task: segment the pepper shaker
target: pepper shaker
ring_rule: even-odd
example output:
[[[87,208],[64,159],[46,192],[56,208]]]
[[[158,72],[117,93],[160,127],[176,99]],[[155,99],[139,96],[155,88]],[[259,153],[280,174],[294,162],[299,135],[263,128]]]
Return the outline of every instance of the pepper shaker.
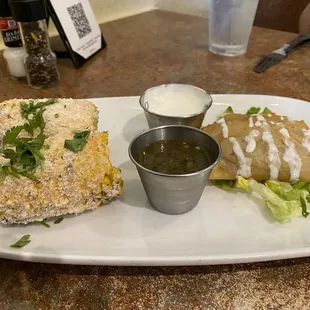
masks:
[[[22,42],[20,34],[17,23],[13,20],[9,5],[7,0],[0,0],[0,30],[3,40],[5,47],[3,55],[8,71],[13,79],[20,80],[25,78],[26,76],[24,65],[25,50],[22,46]]]
[[[47,12],[45,0],[11,0],[11,5],[13,18],[18,22],[26,54],[24,61],[27,78],[29,86],[38,89],[54,87],[59,83],[59,74],[56,61],[56,56],[51,49],[49,39],[46,22]]]

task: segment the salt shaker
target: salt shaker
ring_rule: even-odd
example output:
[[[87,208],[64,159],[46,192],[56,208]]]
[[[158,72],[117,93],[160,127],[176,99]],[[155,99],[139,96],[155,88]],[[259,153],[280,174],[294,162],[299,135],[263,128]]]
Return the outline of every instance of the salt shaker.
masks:
[[[13,78],[18,80],[26,78],[24,63],[25,52],[22,46],[22,42],[20,34],[17,23],[13,20],[9,5],[7,0],[0,0],[0,29],[3,40],[5,47],[3,54],[7,67],[8,71]]]
[[[56,56],[51,49],[48,34],[46,22],[47,13],[45,0],[11,0],[11,5],[13,17],[16,21],[18,21],[26,54],[24,62],[28,83],[31,87],[38,89],[54,87],[59,83],[59,74],[56,61]]]

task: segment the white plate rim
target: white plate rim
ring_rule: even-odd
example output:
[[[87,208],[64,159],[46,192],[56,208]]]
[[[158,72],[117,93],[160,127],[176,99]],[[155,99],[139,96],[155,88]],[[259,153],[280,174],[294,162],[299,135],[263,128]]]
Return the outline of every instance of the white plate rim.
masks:
[[[310,247],[287,249],[262,252],[257,252],[242,254],[226,254],[210,255],[206,257],[192,256],[158,256],[154,257],[144,256],[137,257],[133,256],[120,257],[112,257],[108,255],[104,256],[70,255],[62,255],[60,256],[28,251],[26,247],[21,251],[17,251],[13,249],[4,250],[0,249],[0,258],[19,260],[24,261],[63,264],[90,265],[130,266],[173,266],[196,265],[207,265],[230,264],[269,261],[281,259],[297,258],[310,256]],[[226,101],[230,98],[239,98],[248,99],[262,97],[272,100],[292,100],[304,104],[308,102],[299,99],[268,95],[244,94],[213,94],[212,97],[215,104],[221,104],[228,105]],[[89,98],[90,101],[111,100],[115,100],[127,98],[139,98],[136,96],[124,96],[120,97]]]

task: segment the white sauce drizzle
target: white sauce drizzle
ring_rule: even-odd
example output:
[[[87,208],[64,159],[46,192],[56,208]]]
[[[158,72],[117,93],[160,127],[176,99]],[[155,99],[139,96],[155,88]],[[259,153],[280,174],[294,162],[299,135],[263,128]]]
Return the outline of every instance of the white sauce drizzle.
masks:
[[[261,115],[257,115],[257,120],[261,122],[263,122],[261,123],[265,126],[268,126],[268,124],[265,118]]]
[[[274,121],[270,121],[271,124],[275,125],[275,122]]]
[[[262,139],[268,146],[268,155],[270,174],[270,179],[273,180],[277,180],[278,178],[281,162],[278,149],[275,144],[272,134],[269,129],[269,125],[265,118],[265,117],[260,114],[256,114],[258,115],[254,115],[257,117],[257,121],[255,122],[255,126],[257,127],[261,127],[263,128]],[[247,135],[246,140],[248,143],[246,151],[250,153],[252,150],[252,148],[254,152],[256,146],[256,142],[254,138],[250,138]],[[270,123],[275,124],[272,120]],[[255,146],[253,146],[254,144],[255,142]]]
[[[251,177],[251,159],[246,157],[245,156],[239,143],[236,138],[232,137],[230,137],[229,140],[233,145],[233,150],[237,157],[239,162],[239,168],[237,172],[237,176],[241,176],[245,178],[247,178]]]
[[[268,114],[268,117],[272,117],[272,115],[270,114]]]
[[[284,124],[281,122],[277,122],[276,125],[280,127],[284,127]]]
[[[290,181],[293,182],[298,180],[300,176],[301,166],[302,166],[301,159],[297,152],[296,153],[295,145],[294,143],[290,141],[290,137],[289,133],[286,128],[281,128],[279,131],[282,135],[284,138],[284,142],[287,148],[283,157],[284,161],[288,163],[290,170]]]
[[[249,127],[252,128],[254,126],[253,121],[253,119],[251,115],[249,118]]]
[[[269,126],[266,120],[263,116],[260,115],[256,117],[263,123],[263,125],[264,131],[262,135],[262,139],[268,146],[268,155],[270,174],[270,179],[272,180],[276,180],[278,179],[279,171],[281,164],[281,160],[280,158],[278,149],[275,144],[273,136],[269,129]]]
[[[283,121],[284,119],[284,117],[282,115],[280,119]]]
[[[228,127],[226,123],[225,118],[221,118],[215,122],[219,124],[222,126],[222,130],[223,136],[224,138],[228,138]]]
[[[248,143],[246,148],[246,152],[248,153],[252,153],[255,150],[256,146],[256,142],[255,138],[259,136],[260,132],[259,131],[254,129],[245,137],[245,141]]]
[[[303,129],[304,135],[303,141],[302,142],[302,146],[304,146],[310,154],[310,129],[306,130],[307,129]]]
[[[279,157],[279,152],[275,144],[273,137],[271,133],[267,128],[263,133],[262,136],[262,140],[268,144],[268,156],[270,172],[270,179],[272,180],[276,180],[278,179],[279,171],[281,164],[280,155]]]

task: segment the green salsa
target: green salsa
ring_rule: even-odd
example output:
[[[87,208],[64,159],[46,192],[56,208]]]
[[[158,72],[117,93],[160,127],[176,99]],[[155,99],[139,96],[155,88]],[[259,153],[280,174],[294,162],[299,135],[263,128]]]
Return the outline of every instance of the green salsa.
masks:
[[[184,174],[193,173],[203,169],[210,165],[210,160],[207,153],[197,144],[189,143],[185,141],[177,140],[163,140],[154,142],[144,147],[140,152],[138,156],[138,163],[148,169],[157,172],[167,174]]]

